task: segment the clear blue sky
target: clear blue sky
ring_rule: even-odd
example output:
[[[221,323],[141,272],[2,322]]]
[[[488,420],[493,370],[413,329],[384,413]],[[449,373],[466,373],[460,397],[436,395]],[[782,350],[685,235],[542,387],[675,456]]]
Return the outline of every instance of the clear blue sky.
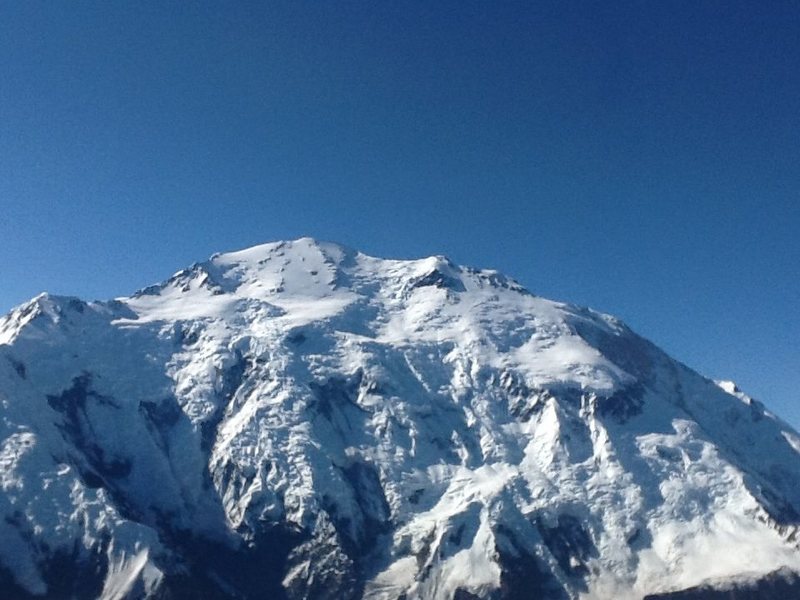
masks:
[[[283,2],[279,3],[143,2],[5,2],[0,7],[0,311],[45,290],[96,299],[128,294],[216,251],[305,235],[341,242],[375,255],[400,258],[444,253],[462,264],[496,268],[515,276],[536,293],[615,313],[676,357],[709,376],[733,379],[798,427],[800,420],[800,6],[778,0],[767,2]]]

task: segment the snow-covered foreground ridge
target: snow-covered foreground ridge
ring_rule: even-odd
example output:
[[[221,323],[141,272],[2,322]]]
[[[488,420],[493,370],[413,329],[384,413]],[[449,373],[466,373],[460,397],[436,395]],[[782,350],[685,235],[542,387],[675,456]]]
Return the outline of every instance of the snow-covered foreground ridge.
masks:
[[[800,570],[800,435],[730,384],[715,384],[680,364],[610,316],[536,297],[499,273],[460,268],[441,256],[409,261],[376,259],[333,244],[301,239],[214,256],[128,298],[99,303],[43,294],[0,319],[0,596],[103,598],[636,598],[713,582],[754,581]]]

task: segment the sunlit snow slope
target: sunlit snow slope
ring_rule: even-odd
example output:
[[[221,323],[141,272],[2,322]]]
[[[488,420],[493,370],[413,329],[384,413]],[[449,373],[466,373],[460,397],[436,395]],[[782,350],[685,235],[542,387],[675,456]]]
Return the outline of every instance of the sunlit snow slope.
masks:
[[[42,295],[0,319],[0,597],[143,598],[636,598],[692,588],[707,590],[745,580],[751,588],[776,577],[790,586],[800,568],[800,435],[729,383],[715,384],[676,362],[613,317],[536,297],[500,273],[462,268],[441,257],[407,261],[375,259],[336,245],[301,239],[214,256],[130,297],[102,303]]]

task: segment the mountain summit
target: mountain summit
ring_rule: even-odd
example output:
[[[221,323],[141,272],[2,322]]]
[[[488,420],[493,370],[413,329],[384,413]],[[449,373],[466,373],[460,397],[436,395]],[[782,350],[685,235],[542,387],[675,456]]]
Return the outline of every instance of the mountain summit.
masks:
[[[213,256],[129,297],[99,303],[43,294],[0,319],[0,594],[5,598],[287,598],[291,599],[656,598],[782,598],[800,594],[800,435],[729,382],[716,384],[674,360],[611,316],[535,296],[498,272],[463,268],[440,256],[416,260],[383,260],[339,246],[303,238]]]

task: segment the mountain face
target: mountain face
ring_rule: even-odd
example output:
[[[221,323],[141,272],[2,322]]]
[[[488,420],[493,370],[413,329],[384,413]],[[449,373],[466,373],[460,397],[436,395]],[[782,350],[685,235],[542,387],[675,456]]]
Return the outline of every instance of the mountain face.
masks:
[[[302,239],[212,257],[130,297],[100,303],[43,294],[0,319],[0,595],[4,598],[248,598],[329,599],[618,598],[752,598],[771,590],[800,596],[800,435],[729,383],[716,384],[675,361],[611,316],[537,297],[497,272],[460,268],[441,256],[409,261],[376,259],[335,245]]]

